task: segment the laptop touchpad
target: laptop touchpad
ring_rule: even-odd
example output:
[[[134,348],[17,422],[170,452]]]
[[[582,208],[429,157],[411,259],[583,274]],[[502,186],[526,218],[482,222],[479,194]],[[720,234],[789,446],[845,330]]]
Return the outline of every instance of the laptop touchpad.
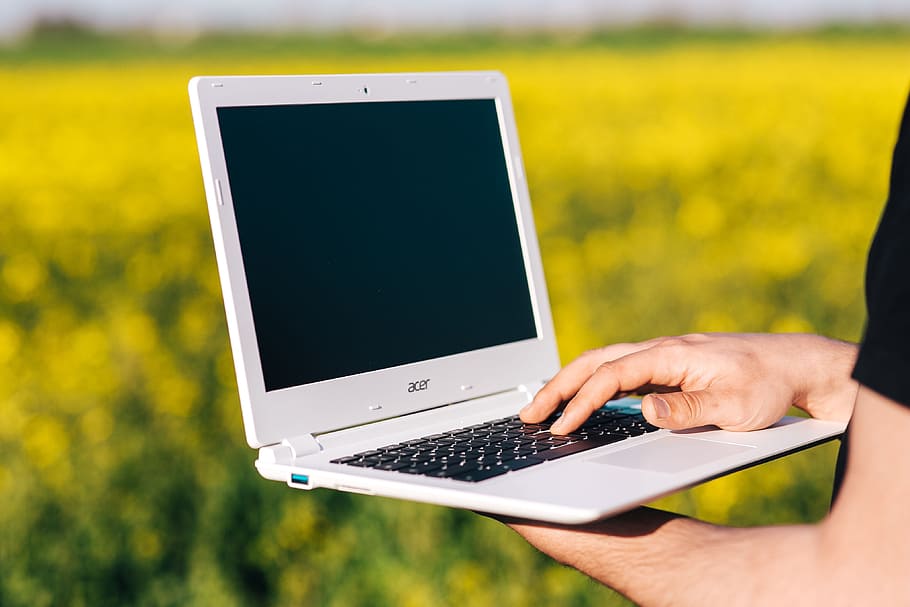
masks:
[[[666,473],[675,473],[755,448],[749,446],[678,437],[665,437],[648,443],[589,460],[595,463]]]

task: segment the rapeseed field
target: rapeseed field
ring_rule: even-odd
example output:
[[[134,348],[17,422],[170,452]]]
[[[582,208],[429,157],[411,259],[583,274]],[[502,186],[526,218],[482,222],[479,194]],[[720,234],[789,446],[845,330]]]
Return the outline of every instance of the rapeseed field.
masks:
[[[910,80],[910,37],[900,32],[723,36],[630,34],[614,45],[609,38],[413,41],[369,40],[360,44],[314,39],[298,45],[285,39],[234,38],[162,43],[85,39],[34,41],[0,51],[0,499],[0,605],[543,605],[623,604],[621,598],[541,556],[500,525],[469,512],[328,492],[302,493],[259,479],[245,445],[186,89],[188,77],[199,74],[360,72],[500,68],[510,81],[563,362],[596,345],[692,331],[809,331],[857,341],[863,327],[862,278],[866,249],[885,198],[891,149]],[[836,446],[828,445],[664,499],[659,505],[720,522],[750,524],[818,520],[827,509]]]

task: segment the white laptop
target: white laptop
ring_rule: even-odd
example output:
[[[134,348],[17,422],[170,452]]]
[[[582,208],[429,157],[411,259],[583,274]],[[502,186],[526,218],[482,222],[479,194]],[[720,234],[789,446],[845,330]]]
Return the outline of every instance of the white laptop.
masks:
[[[762,432],[736,433],[710,429],[672,433],[646,424],[634,399],[609,403],[569,437],[551,437],[546,426],[524,426],[515,415],[559,368],[554,331],[506,77],[497,72],[313,76],[197,77],[189,87],[248,444],[260,451],[255,464],[261,475],[299,489],[323,488],[390,497],[560,523],[582,523],[618,513],[679,489],[837,437],[845,425],[791,417]]]

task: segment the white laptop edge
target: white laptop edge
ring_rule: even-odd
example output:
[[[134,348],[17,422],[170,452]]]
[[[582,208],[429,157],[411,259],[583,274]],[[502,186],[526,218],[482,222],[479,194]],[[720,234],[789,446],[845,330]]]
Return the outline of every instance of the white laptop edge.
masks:
[[[548,299],[506,77],[501,72],[477,72],[311,76],[256,76],[194,77],[189,84],[189,90],[237,378],[247,441],[254,448],[398,416],[523,386],[529,388],[554,374],[559,365]],[[216,112],[218,107],[284,104],[469,99],[496,99],[511,184],[539,338],[348,377],[273,391],[265,390],[234,214],[231,193]],[[424,390],[408,392],[410,384],[423,381]]]
[[[282,460],[275,450],[290,447],[264,448],[255,464],[262,477],[286,483],[289,487],[306,490],[325,488],[366,495],[390,497],[513,517],[565,524],[582,524],[608,517],[695,485],[836,439],[844,432],[844,423],[789,416],[768,429],[749,432],[732,432],[709,427],[677,432],[662,430],[475,483],[332,464],[334,458],[389,443],[488,420],[492,416],[513,414],[519,400],[515,394],[502,394],[452,408],[441,416],[431,412],[419,413],[396,428],[386,428],[380,441],[365,428],[345,430],[323,441],[323,451]],[[674,456],[653,443],[667,440],[699,445],[695,449],[729,448],[730,453],[701,461],[669,462],[670,467],[680,462],[680,469],[672,472],[648,469],[649,461]],[[623,457],[633,452],[643,454],[642,459]]]

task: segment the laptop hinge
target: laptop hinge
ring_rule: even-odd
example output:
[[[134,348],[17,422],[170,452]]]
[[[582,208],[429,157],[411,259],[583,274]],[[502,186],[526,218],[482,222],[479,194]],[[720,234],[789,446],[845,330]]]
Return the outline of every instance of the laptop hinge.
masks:
[[[295,437],[282,439],[281,443],[260,448],[259,453],[259,460],[266,464],[289,465],[293,465],[297,458],[317,453],[323,449],[315,437],[311,434],[307,434]]]

